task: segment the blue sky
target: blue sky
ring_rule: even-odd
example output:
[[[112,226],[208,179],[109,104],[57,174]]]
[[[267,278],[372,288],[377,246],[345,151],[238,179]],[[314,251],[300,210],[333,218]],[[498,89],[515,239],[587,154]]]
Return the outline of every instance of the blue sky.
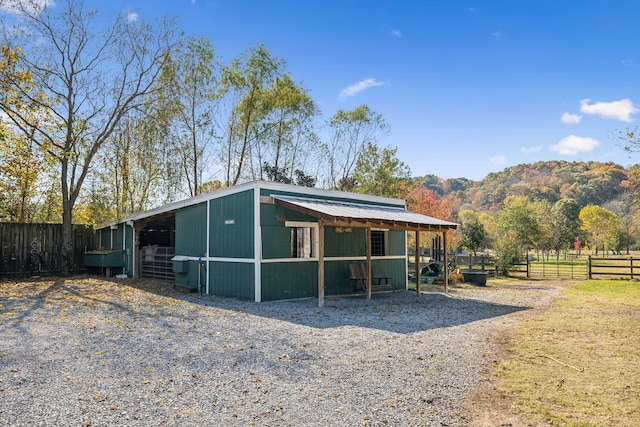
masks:
[[[444,178],[463,177],[476,180],[510,166],[542,160],[614,161],[625,166],[640,162],[640,154],[629,156],[616,143],[617,132],[635,126],[640,116],[640,2],[630,1],[538,1],[301,0],[119,0],[98,2],[115,13],[128,12],[148,20],[164,15],[175,16],[188,34],[208,37],[226,63],[248,48],[262,42],[271,53],[284,59],[293,78],[308,90],[327,120],[340,109],[351,109],[363,103],[382,115],[390,125],[391,133],[379,142],[384,146],[398,147],[398,157],[410,166],[414,176],[434,174]]]

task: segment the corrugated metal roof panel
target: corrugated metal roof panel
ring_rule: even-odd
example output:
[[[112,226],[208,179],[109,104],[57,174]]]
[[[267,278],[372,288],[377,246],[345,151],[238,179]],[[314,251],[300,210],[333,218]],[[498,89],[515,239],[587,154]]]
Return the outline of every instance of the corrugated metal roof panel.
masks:
[[[366,205],[354,203],[320,200],[277,195],[271,195],[273,199],[278,200],[299,207],[304,210],[318,213],[320,217],[329,217],[344,220],[382,221],[392,223],[405,223],[414,226],[419,226],[441,228],[457,228],[457,224],[455,223],[408,211],[403,209],[384,206]]]

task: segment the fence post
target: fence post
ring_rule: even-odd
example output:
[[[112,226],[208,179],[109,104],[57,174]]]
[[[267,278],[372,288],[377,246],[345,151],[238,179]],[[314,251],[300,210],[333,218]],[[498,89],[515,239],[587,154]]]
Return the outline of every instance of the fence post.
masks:
[[[587,265],[587,273],[589,281],[591,278],[592,280],[592,270],[591,259],[591,255],[588,256]]]
[[[530,279],[530,270],[529,265],[530,263],[528,254],[527,252],[526,261],[526,278],[529,279]]]
[[[633,257],[630,257],[630,266],[631,280],[635,279],[634,278],[634,272]]]

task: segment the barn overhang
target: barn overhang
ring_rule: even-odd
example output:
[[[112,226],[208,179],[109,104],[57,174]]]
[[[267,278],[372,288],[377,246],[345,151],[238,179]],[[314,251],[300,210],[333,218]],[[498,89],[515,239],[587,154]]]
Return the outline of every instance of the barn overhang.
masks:
[[[446,243],[446,232],[457,228],[458,224],[416,213],[407,211],[403,207],[397,206],[374,205],[331,200],[302,198],[289,196],[273,195],[263,202],[272,203],[279,206],[317,218],[319,226],[318,285],[318,296],[320,308],[324,305],[324,226],[335,227],[357,227],[366,228],[367,268],[367,299],[371,298],[372,281],[371,238],[371,229],[375,227],[393,230],[415,231],[416,235],[416,272],[420,271],[419,264],[419,235],[421,231],[436,232],[442,232],[444,244],[445,267],[447,264]],[[447,292],[448,272],[446,267],[444,271],[445,292]],[[416,294],[420,297],[420,282],[418,274],[416,284]]]
[[[443,231],[457,228],[458,224],[404,210],[404,208],[327,200],[302,198],[288,196],[272,195],[274,204],[321,219],[326,226],[345,227],[376,227],[394,230],[417,231]]]

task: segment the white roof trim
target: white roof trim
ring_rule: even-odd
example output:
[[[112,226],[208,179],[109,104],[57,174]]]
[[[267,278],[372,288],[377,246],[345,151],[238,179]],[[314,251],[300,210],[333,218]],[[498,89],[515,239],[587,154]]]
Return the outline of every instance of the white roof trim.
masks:
[[[153,209],[135,214],[118,221],[109,222],[99,225],[95,228],[100,229],[116,224],[132,221],[136,221],[195,205],[200,203],[253,189],[264,189],[287,192],[297,193],[303,195],[318,196],[357,200],[374,203],[397,205],[405,208],[405,200],[399,199],[382,197],[341,191],[320,189],[265,181],[253,181],[225,188],[161,206]]]

